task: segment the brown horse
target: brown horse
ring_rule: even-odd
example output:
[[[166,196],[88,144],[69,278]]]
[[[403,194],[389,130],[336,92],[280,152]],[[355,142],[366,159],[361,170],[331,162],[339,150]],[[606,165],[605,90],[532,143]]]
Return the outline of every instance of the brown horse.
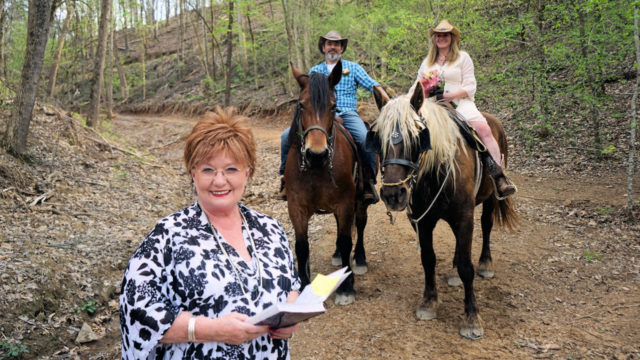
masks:
[[[407,209],[408,216],[419,238],[422,265],[425,273],[425,288],[422,301],[416,311],[416,316],[424,321],[436,318],[437,293],[435,279],[436,258],[433,246],[433,230],[438,220],[443,219],[449,224],[456,238],[456,244],[453,264],[464,286],[465,319],[460,330],[461,336],[471,339],[481,338],[484,333],[473,290],[474,270],[471,260],[471,250],[475,207],[482,202],[483,206],[481,219],[483,242],[477,273],[483,277],[493,277],[493,269],[490,248],[490,234],[494,221],[509,228],[516,224],[517,218],[511,198],[497,200],[489,173],[482,166],[477,152],[469,147],[447,109],[431,101],[424,101],[422,86],[418,84],[413,94],[402,96],[387,102],[378,102],[381,112],[367,138],[367,147],[380,153],[382,168],[382,181],[381,198],[389,210],[399,211]],[[488,114],[484,114],[503,153],[505,167],[507,162],[507,145],[504,130],[499,120]]]
[[[350,257],[352,246],[352,232],[354,217],[357,230],[357,241],[354,254],[354,273],[364,273],[367,267],[363,242],[364,229],[367,222],[367,208],[360,200],[362,196],[362,186],[358,186],[354,174],[358,173],[357,166],[357,150],[347,131],[335,118],[335,108],[334,87],[340,81],[342,68],[339,61],[329,76],[315,72],[309,76],[301,73],[298,69],[292,66],[293,74],[301,88],[298,104],[289,135],[290,148],[284,174],[289,216],[295,229],[295,249],[298,265],[298,270],[303,287],[310,283],[308,223],[312,215],[320,213],[333,213],[337,223],[336,254],[340,255],[340,263],[351,270]],[[336,291],[335,303],[341,305],[349,304],[355,301],[354,277],[352,273]]]

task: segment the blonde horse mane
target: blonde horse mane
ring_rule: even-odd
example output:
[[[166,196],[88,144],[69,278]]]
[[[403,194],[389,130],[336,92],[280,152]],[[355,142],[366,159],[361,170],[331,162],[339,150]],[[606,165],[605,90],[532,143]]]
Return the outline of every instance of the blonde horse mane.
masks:
[[[447,171],[456,165],[455,159],[456,155],[457,143],[462,140],[459,130],[455,124],[449,117],[447,110],[431,101],[424,101],[420,111],[429,130],[432,149],[422,153],[419,162],[418,180],[428,172],[442,168]],[[404,154],[390,154],[393,158],[401,155],[405,158],[412,159],[411,151],[414,147],[415,142],[419,140],[419,132],[426,126],[420,120],[419,116],[412,109],[409,95],[403,95],[390,101],[383,107],[379,116],[373,126],[377,129],[381,141],[382,157],[385,159],[389,158],[387,152],[390,147],[391,135],[398,128],[403,140]],[[454,170],[451,176],[455,176]]]

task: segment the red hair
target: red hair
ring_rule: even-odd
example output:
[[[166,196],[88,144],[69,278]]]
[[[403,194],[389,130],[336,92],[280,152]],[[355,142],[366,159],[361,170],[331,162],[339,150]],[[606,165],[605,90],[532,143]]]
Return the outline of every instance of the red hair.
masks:
[[[218,106],[214,112],[206,112],[203,117],[193,128],[185,143],[184,154],[184,160],[187,172],[190,176],[195,167],[216,155],[226,153],[241,164],[249,168],[252,177],[256,166],[256,143],[252,132],[249,126],[247,117],[236,113],[235,108],[231,107],[223,109]]]

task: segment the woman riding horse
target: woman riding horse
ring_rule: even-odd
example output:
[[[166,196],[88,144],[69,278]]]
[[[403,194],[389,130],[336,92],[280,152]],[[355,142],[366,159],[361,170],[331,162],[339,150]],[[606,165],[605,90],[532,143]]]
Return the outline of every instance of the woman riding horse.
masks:
[[[422,86],[419,82],[412,95],[398,97],[387,103],[378,101],[381,112],[368,135],[367,146],[380,154],[382,180],[381,197],[388,209],[398,211],[406,209],[410,220],[418,235],[425,278],[424,298],[415,313],[418,318],[426,320],[436,318],[437,293],[435,279],[436,258],[433,246],[433,231],[438,220],[443,219],[449,224],[456,238],[455,254],[453,263],[464,286],[465,319],[459,334],[473,340],[482,337],[484,333],[477,307],[473,288],[474,270],[471,260],[471,250],[475,205],[483,204],[482,218],[483,244],[478,274],[485,277],[493,276],[490,248],[490,234],[494,220],[500,225],[510,227],[515,224],[516,216],[511,198],[499,200],[494,196],[494,188],[488,171],[482,167],[477,153],[467,144],[453,120],[449,118],[449,112],[434,102],[424,100]],[[506,137],[499,120],[489,114],[485,114],[504,155],[506,165],[507,153]]]

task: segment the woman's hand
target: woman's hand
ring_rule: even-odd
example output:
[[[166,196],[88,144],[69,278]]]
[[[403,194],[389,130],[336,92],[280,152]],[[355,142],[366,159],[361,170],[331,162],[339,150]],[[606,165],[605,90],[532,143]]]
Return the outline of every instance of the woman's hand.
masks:
[[[467,92],[463,89],[459,89],[459,90],[452,92],[445,92],[442,96],[442,100],[447,101],[452,101],[459,98],[464,98],[468,96]]]
[[[269,330],[268,326],[257,326],[245,322],[249,317],[246,315],[234,312],[215,319],[211,319],[211,325],[205,331],[210,332],[212,341],[216,341],[234,345],[239,345],[250,341],[267,333]],[[202,334],[206,336],[209,334]]]
[[[274,339],[291,339],[296,331],[298,331],[300,324],[301,323],[299,323],[292,326],[284,328],[272,329],[269,330],[270,336]]]

